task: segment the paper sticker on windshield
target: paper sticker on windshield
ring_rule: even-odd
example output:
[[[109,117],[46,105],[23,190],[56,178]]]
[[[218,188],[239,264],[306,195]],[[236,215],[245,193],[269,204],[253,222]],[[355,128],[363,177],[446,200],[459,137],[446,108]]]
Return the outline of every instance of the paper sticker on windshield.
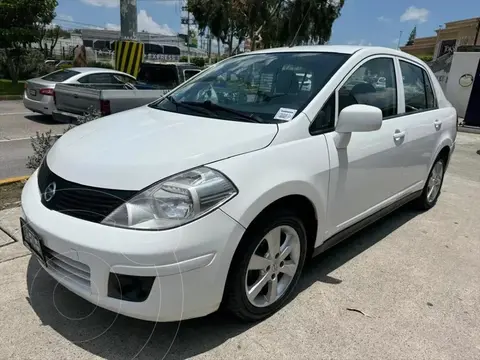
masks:
[[[276,114],[274,118],[276,120],[281,120],[288,121],[292,119],[295,115],[297,111],[298,110],[286,108],[280,108]]]

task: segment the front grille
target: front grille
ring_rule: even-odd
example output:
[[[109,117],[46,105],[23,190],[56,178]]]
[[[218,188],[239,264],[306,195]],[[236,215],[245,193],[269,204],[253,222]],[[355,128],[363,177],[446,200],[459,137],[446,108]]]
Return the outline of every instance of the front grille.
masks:
[[[51,210],[60,212],[70,216],[88,221],[99,223],[113,211],[138,192],[135,191],[116,190],[92,187],[74,183],[60,177],[52,172],[44,161],[39,170],[38,177],[38,183],[39,189],[42,195],[41,200],[43,205]],[[55,192],[52,198],[48,202],[45,193],[48,186],[55,182]]]
[[[52,250],[45,247],[43,249],[46,259],[47,266],[49,270],[54,271],[58,275],[64,279],[77,285],[82,287],[90,292],[90,268],[86,265],[78,261],[71,259]]]

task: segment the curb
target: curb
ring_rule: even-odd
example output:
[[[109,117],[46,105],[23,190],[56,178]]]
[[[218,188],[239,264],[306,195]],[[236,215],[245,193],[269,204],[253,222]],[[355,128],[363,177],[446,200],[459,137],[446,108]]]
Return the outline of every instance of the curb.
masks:
[[[2,185],[6,185],[14,183],[23,181],[28,179],[31,176],[20,176],[18,177],[14,177],[3,179],[0,180],[0,186]]]
[[[3,95],[1,96],[0,97],[0,101],[11,100],[21,100],[23,99],[23,95]]]
[[[470,133],[475,134],[480,134],[480,128],[478,127],[467,126],[463,125],[458,127],[458,132]]]

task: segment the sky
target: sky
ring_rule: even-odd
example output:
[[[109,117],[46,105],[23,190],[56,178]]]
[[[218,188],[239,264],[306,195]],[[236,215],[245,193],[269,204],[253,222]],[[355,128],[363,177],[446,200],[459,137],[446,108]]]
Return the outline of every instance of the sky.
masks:
[[[400,39],[400,44],[404,45],[413,27],[417,25],[417,37],[430,36],[436,35],[434,31],[446,22],[465,19],[480,16],[480,0],[458,0],[454,1],[440,0],[345,0],[345,5],[341,11],[341,15],[334,24],[330,44],[346,44],[369,45],[396,47]],[[119,29],[120,17],[119,0],[58,0],[59,5],[56,10],[57,16],[54,23],[69,28],[98,28]],[[138,14],[138,30],[164,34],[173,34],[186,31],[180,23],[182,0],[138,0],[137,6]]]

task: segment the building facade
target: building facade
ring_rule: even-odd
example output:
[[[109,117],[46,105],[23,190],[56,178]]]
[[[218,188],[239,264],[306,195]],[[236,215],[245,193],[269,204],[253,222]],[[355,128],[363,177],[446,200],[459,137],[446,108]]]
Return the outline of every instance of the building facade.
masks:
[[[445,27],[435,30],[436,36],[420,38],[415,39],[414,44],[409,46],[406,46],[399,48],[403,51],[416,56],[429,55],[436,59],[447,53],[453,53],[459,46],[470,45],[480,45],[480,18],[471,18],[471,19],[449,22],[445,24]]]

